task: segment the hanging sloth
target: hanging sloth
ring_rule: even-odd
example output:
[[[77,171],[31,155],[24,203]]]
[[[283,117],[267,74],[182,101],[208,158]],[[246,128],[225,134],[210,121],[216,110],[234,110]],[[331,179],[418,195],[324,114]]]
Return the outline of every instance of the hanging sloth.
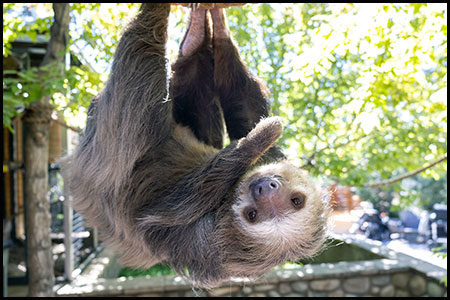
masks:
[[[322,192],[304,172],[287,161],[275,143],[282,133],[282,120],[278,117],[269,117],[269,106],[264,88],[258,79],[251,75],[241,59],[228,29],[222,8],[192,10],[189,26],[180,48],[179,57],[172,67],[174,73],[168,76],[165,52],[170,4],[144,3],[134,20],[127,27],[117,47],[110,77],[104,89],[91,103],[84,135],[74,154],[67,158],[63,166],[66,181],[74,199],[74,206],[87,220],[90,225],[98,227],[103,239],[121,254],[120,262],[129,267],[146,268],[161,262],[169,264],[179,273],[188,275],[196,287],[211,288],[232,277],[257,277],[288,260],[294,261],[314,255],[325,241],[327,207]],[[222,147],[226,131],[231,141],[228,146]]]

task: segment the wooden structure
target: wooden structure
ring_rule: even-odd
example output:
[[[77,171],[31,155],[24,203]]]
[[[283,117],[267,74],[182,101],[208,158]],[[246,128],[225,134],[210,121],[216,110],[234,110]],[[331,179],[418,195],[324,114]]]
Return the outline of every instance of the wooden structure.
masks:
[[[78,140],[79,134],[62,126],[62,115],[57,113],[56,118],[60,121],[51,121],[50,128],[48,161],[50,188],[50,208],[52,215],[52,223],[50,236],[54,245],[59,245],[64,241],[65,248],[64,252],[55,254],[60,255],[65,254],[64,263],[55,265],[57,281],[73,278],[73,274],[80,273],[79,267],[85,257],[89,256],[89,252],[94,252],[98,242],[95,228],[88,230],[84,227],[84,221],[81,216],[74,212],[68,202],[61,199],[67,199],[71,196],[55,186],[59,176],[59,167],[56,163],[59,157],[68,153],[74,149]],[[3,157],[2,207],[4,254],[10,247],[14,248],[7,256],[11,262],[19,262],[26,266],[26,250],[23,245],[26,239],[25,218],[25,207],[26,201],[24,179],[24,137],[26,129],[23,120],[23,114],[12,120],[13,134],[4,126],[2,135],[3,145],[2,159]],[[12,54],[2,60],[4,69],[18,71],[39,66],[46,52],[48,39],[38,35],[36,42],[26,38],[12,42]],[[24,277],[16,275],[9,278],[9,284],[27,284],[27,273]],[[80,65],[80,61],[76,56],[71,56],[71,64]],[[4,281],[8,278],[7,272],[4,272]],[[61,216],[65,217],[61,221]],[[8,269],[4,266],[4,271]]]
[[[13,238],[25,238],[24,217],[24,192],[23,188],[24,174],[23,170],[24,158],[24,150],[23,139],[24,131],[22,119],[19,116],[13,123],[15,133],[13,135],[7,128],[3,128],[3,160],[4,190],[3,205],[4,211],[3,220],[7,222],[13,222]],[[7,70],[21,70],[39,66],[46,52],[47,40],[40,35],[34,43],[29,39],[16,40],[12,44],[13,51],[11,55],[3,59],[3,67]]]
[[[357,195],[353,195],[351,192],[350,186],[346,186],[332,185],[330,188],[330,203],[331,207],[335,210],[345,210],[350,211],[357,207],[362,200]]]

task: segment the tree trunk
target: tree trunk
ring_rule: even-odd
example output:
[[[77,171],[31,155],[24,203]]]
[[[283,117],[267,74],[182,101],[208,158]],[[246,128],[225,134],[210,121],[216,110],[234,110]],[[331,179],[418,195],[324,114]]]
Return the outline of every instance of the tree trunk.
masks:
[[[25,193],[26,199],[25,203],[26,215],[26,236],[28,260],[29,290],[29,296],[53,296],[54,277],[53,262],[51,243],[49,232],[51,223],[50,204],[48,193],[48,148],[49,126],[52,107],[48,104],[46,105],[40,102],[36,102],[31,104],[27,111],[24,119],[26,132],[25,139]]]
[[[50,235],[50,228],[51,222],[48,177],[49,135],[51,113],[53,108],[49,103],[50,95],[46,95],[39,101],[30,104],[25,113],[24,120],[26,128],[25,141],[25,155],[24,159],[25,165],[26,227],[26,235],[28,259],[29,290],[28,296],[53,296],[54,276],[54,263],[52,255],[52,247]],[[64,68],[64,55],[68,39],[69,3],[53,3],[54,22],[51,28],[51,35],[46,54],[40,66],[56,61],[60,62],[60,67]]]

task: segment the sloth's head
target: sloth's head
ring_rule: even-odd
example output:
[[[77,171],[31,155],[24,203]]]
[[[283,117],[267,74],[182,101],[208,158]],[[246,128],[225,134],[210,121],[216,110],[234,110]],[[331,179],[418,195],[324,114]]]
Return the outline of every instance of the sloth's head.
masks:
[[[234,215],[243,230],[252,240],[256,240],[268,249],[272,248],[285,253],[291,259],[313,256],[322,245],[325,238],[328,208],[323,192],[309,177],[307,172],[296,167],[287,161],[283,161],[258,167],[246,176],[241,182],[237,191],[237,201],[233,206]]]

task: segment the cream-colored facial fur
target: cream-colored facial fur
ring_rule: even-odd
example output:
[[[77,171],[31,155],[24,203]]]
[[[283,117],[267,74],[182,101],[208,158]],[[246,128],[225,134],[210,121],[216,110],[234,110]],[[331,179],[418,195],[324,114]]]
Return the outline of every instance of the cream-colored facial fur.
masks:
[[[298,243],[307,242],[314,235],[317,216],[321,214],[320,210],[323,210],[325,200],[320,187],[315,184],[305,171],[297,168],[287,161],[280,162],[262,166],[257,168],[242,181],[237,191],[239,201],[233,205],[233,209],[236,219],[247,232],[253,237],[263,241],[268,246],[289,247],[294,239]],[[303,193],[306,197],[306,204],[302,209],[255,224],[251,224],[242,217],[242,210],[253,201],[249,185],[253,179],[264,175],[264,176],[271,175],[281,175],[291,190]]]

